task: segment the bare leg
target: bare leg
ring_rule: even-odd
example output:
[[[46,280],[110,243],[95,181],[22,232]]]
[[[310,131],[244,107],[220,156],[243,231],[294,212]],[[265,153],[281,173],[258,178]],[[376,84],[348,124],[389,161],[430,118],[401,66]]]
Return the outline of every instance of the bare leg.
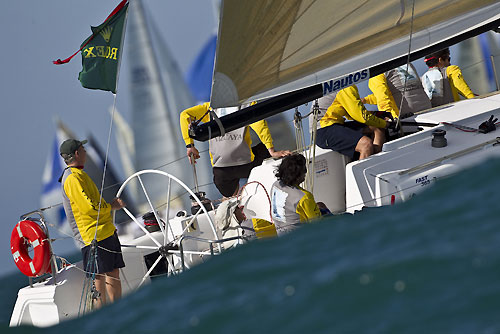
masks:
[[[363,136],[358,142],[354,150],[360,153],[360,158],[358,159],[364,159],[373,154],[373,145],[372,141],[369,137],[365,136]]]
[[[112,302],[116,301],[120,298],[122,293],[121,284],[119,273],[119,269],[117,268],[110,272],[106,273],[106,291],[109,297],[109,301]]]
[[[385,136],[385,129],[382,129],[374,127],[370,127],[374,134],[373,144],[374,148],[374,153],[378,153],[381,152],[383,144],[384,144],[386,139]]]
[[[95,284],[96,288],[100,295],[97,299],[94,306],[97,308],[99,308],[105,305],[106,303],[106,282],[105,277],[99,274],[96,275]]]

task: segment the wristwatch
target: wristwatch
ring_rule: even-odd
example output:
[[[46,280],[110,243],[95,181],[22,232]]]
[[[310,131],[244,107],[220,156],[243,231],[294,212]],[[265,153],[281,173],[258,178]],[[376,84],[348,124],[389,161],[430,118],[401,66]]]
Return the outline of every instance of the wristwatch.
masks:
[[[191,144],[187,144],[186,147],[187,148],[195,147],[194,146],[194,145],[192,142]]]

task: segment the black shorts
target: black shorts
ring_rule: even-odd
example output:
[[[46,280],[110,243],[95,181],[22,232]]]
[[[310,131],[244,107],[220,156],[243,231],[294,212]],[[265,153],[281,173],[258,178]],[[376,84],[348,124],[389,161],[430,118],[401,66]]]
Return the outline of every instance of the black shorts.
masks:
[[[91,245],[86,246],[81,249],[83,259],[84,269],[89,277],[94,272],[99,274],[108,273],[116,269],[125,267],[121,251],[121,246],[116,231],[113,235],[97,243],[97,261],[93,261],[92,263],[88,263],[90,256]]]
[[[251,148],[254,155],[254,160],[247,164],[235,166],[223,167],[213,167],[213,180],[215,185],[221,194],[226,197],[231,197],[238,188],[239,186],[239,180],[242,178],[248,178],[251,170],[255,167],[261,165],[264,160],[271,157],[267,149],[264,144],[260,143]]]
[[[330,149],[336,151],[349,157],[352,159],[355,153],[355,149],[360,139],[364,136],[363,132],[366,127],[366,125],[353,121],[351,122],[347,122],[343,124],[335,124],[319,129],[318,129],[316,137],[316,145],[324,149]]]

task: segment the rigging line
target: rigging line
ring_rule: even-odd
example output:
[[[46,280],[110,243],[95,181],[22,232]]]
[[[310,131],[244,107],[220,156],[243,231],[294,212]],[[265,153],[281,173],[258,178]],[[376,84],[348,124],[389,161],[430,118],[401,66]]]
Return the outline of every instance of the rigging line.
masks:
[[[157,170],[161,170],[162,168],[177,162],[181,160],[189,158],[187,156],[183,156],[164,164],[154,168],[152,168],[150,169]],[[109,188],[115,187],[123,182],[124,180],[121,181],[105,187],[104,190],[111,189]],[[206,149],[198,152],[201,154],[209,151],[208,150],[208,149]],[[63,203],[60,203],[56,205],[59,205]],[[47,207],[50,208],[52,207]]]
[[[86,284],[87,278],[85,278],[84,289],[83,287],[82,292],[79,305],[78,311],[78,315],[79,317],[83,314],[82,309],[82,304],[85,298],[87,298],[86,288],[85,290]],[[82,269],[80,269],[78,268],[80,270]],[[76,266],[75,267],[77,268]]]
[[[55,256],[61,260],[64,260],[67,264],[72,265],[78,270],[84,273],[88,274],[92,274],[92,272],[87,271],[80,268],[74,263],[71,262],[64,258],[60,256]],[[104,275],[106,274],[101,274],[97,273],[94,275],[102,277],[108,277],[115,280],[119,280],[120,279],[109,276]]]
[[[181,157],[176,159],[172,161],[155,168],[151,168],[155,170],[159,170],[162,168],[172,164],[181,160],[187,158],[187,156],[183,156]],[[42,211],[43,211],[51,209],[58,207],[62,205],[62,202],[58,202],[60,203],[55,204],[42,208],[38,209]],[[122,179],[122,181],[112,184],[103,188],[105,190],[115,187],[119,185],[124,181]],[[206,150],[199,151],[200,154],[210,151],[208,149],[204,149]],[[206,186],[214,183],[212,182],[213,183],[208,183],[198,187]]]
[[[310,144],[308,148],[308,155],[311,162],[310,169],[308,169],[309,175],[309,182],[310,188],[308,189],[311,193],[314,191],[315,175],[316,153],[316,141],[317,133],[318,117],[320,112],[318,99],[316,99],[312,108],[313,117],[311,129],[310,140]]]
[[[158,170],[162,169],[162,168],[172,164],[181,160],[189,158],[187,156],[183,156],[176,159],[152,169],[154,170]],[[111,185],[105,187],[104,190],[111,189],[109,188],[115,187],[123,182],[123,180],[115,183]],[[208,150],[208,149],[206,149],[198,152],[201,154],[209,151]],[[59,205],[63,203],[58,204]]]
[[[263,184],[257,181],[251,181],[241,186],[243,187],[239,190],[237,195],[236,196],[237,201],[241,204],[241,200],[242,192],[245,188],[247,185],[255,183],[257,184],[256,189],[256,191],[259,185],[263,188],[268,200],[269,204],[269,211],[271,222],[272,223],[274,223],[272,215],[272,205],[270,196],[265,187]]]
[[[401,136],[405,136],[404,135],[403,129],[400,123],[400,120],[401,110],[403,106],[403,102],[405,99],[406,90],[408,78],[408,72],[410,61],[411,48],[412,42],[413,30],[414,20],[414,16],[415,0],[413,0],[412,3],[412,10],[411,19],[410,30],[409,43],[407,61],[406,66],[406,70],[404,84],[401,101],[400,104],[398,112],[398,118],[397,123],[399,123],[399,132]]]
[[[175,197],[170,200],[170,202],[172,202],[182,197],[188,193],[189,192],[185,191],[184,192]],[[213,182],[212,182],[204,184],[200,185],[199,184],[199,188],[205,187],[213,184]],[[163,202],[165,203],[159,204],[155,207],[157,208],[161,208],[167,205],[167,202]],[[128,223],[130,221],[124,221],[122,222],[115,225],[120,225]],[[140,216],[149,211],[147,211],[140,214],[138,215]],[[213,202],[216,202],[218,200],[213,200]],[[189,188],[192,190],[195,190],[191,188]]]
[[[71,235],[63,231],[63,230],[51,223],[48,223],[48,226],[52,227],[54,230],[61,234],[65,235],[67,237],[64,239],[68,239],[70,238],[74,240],[74,241],[78,241],[79,243],[83,243],[73,235]]]
[[[114,117],[115,112],[116,108],[116,101],[117,95],[113,92],[113,105],[112,112],[108,134],[108,137],[104,164],[103,173],[100,192],[100,196],[97,216],[95,230],[94,240],[98,241],[97,240],[97,233],[102,202],[103,196],[103,191],[107,166],[111,136]],[[119,52],[120,52],[120,56],[118,62],[116,78],[115,91],[116,92],[118,87],[121,61],[122,57],[123,49],[122,47]],[[128,6],[127,11],[125,18],[124,26],[121,38],[121,45],[123,45],[124,40],[126,31],[128,15]],[[95,276],[92,277],[92,282],[94,282]],[[97,255],[97,249],[95,249],[95,255]]]
[[[94,285],[95,277],[94,266],[97,267],[96,259],[94,256],[94,252],[90,251],[90,258],[86,265],[85,273],[86,274],[82,288],[82,293],[80,301],[79,310],[78,315],[86,314],[85,313],[89,307],[89,298],[91,297],[92,289],[89,288]],[[85,300],[83,312],[82,314],[82,302]],[[87,273],[91,275],[87,277]],[[92,272],[89,271],[92,270]],[[91,309],[91,303],[90,306]]]
[[[70,238],[72,238],[75,240],[80,241],[73,236],[72,236],[66,233],[62,230],[50,222],[48,225],[55,229],[58,232],[65,235]],[[169,201],[171,202],[187,194],[189,192],[185,191],[184,192],[173,198]],[[58,206],[62,205],[62,203],[59,203],[48,207],[40,209],[41,211],[57,207]],[[200,188],[209,186],[215,183],[212,182],[211,182],[197,186]],[[159,208],[164,206],[168,204],[166,202],[157,206]],[[126,223],[129,221],[124,221],[120,223],[115,224],[119,226]],[[193,191],[194,189],[189,188]],[[216,201],[218,200],[213,200]]]
[[[97,233],[99,222],[101,208],[103,197],[103,191],[106,173],[108,160],[110,143],[113,123],[114,115],[116,108],[116,94],[113,94],[113,105],[112,112],[108,134],[107,144],[104,165],[103,170],[103,174],[101,184],[100,195],[98,207],[97,217],[95,227],[95,232],[93,242],[97,243]],[[91,247],[90,254],[90,260],[88,264],[89,266],[93,259],[96,261],[97,253],[97,247]],[[92,284],[91,294],[94,290],[95,278],[95,273],[94,271],[89,280]],[[85,292],[86,288],[84,283],[82,290],[82,299]],[[97,272],[97,262],[95,266],[92,270]],[[86,295],[88,301],[89,296],[88,289]],[[81,306],[81,300],[80,302],[80,308]]]
[[[159,166],[160,167],[154,168],[152,168],[158,170],[162,168],[172,164],[181,160],[184,159],[188,158],[187,156],[183,156],[174,160]],[[206,149],[202,151],[199,151],[200,154],[208,151],[208,149]]]
[[[301,117],[303,118],[307,118],[315,111],[310,111],[310,112],[303,116]]]
[[[94,240],[97,240],[97,233],[99,222],[101,207],[103,196],[103,191],[106,173],[109,153],[109,150],[111,138],[113,123],[114,116],[116,108],[116,94],[113,94],[114,98],[113,101],[113,105],[108,134],[107,144],[104,164],[103,173],[101,184],[100,195],[98,210],[96,222]]]

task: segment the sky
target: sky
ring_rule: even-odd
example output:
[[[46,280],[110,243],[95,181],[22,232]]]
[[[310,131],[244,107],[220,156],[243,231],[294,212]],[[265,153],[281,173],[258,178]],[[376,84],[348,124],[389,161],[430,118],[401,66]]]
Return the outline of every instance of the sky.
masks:
[[[3,32],[0,62],[3,66],[0,89],[1,113],[0,144],[2,160],[0,167],[1,210],[0,239],[0,275],[17,270],[10,251],[10,236],[21,215],[39,208],[42,173],[56,130],[54,119],[58,117],[81,139],[92,133],[102,148],[106,148],[110,123],[109,107],[113,105],[113,94],[106,92],[82,88],[77,78],[81,68],[81,57],[77,54],[70,63],[63,65],[52,65],[53,60],[66,58],[78,50],[81,43],[91,34],[90,27],[100,25],[120,1],[118,0],[94,0],[78,1],[56,0],[17,0],[3,2],[3,7],[0,11],[0,27]],[[203,45],[216,28],[212,2],[208,0],[143,0],[144,6],[154,20],[182,71],[185,72]],[[126,53],[124,52],[116,98],[117,110],[128,118],[130,110],[127,82],[128,78]],[[119,160],[118,148],[112,138],[109,156],[116,166]],[[58,247],[56,242],[55,246],[56,254]]]

